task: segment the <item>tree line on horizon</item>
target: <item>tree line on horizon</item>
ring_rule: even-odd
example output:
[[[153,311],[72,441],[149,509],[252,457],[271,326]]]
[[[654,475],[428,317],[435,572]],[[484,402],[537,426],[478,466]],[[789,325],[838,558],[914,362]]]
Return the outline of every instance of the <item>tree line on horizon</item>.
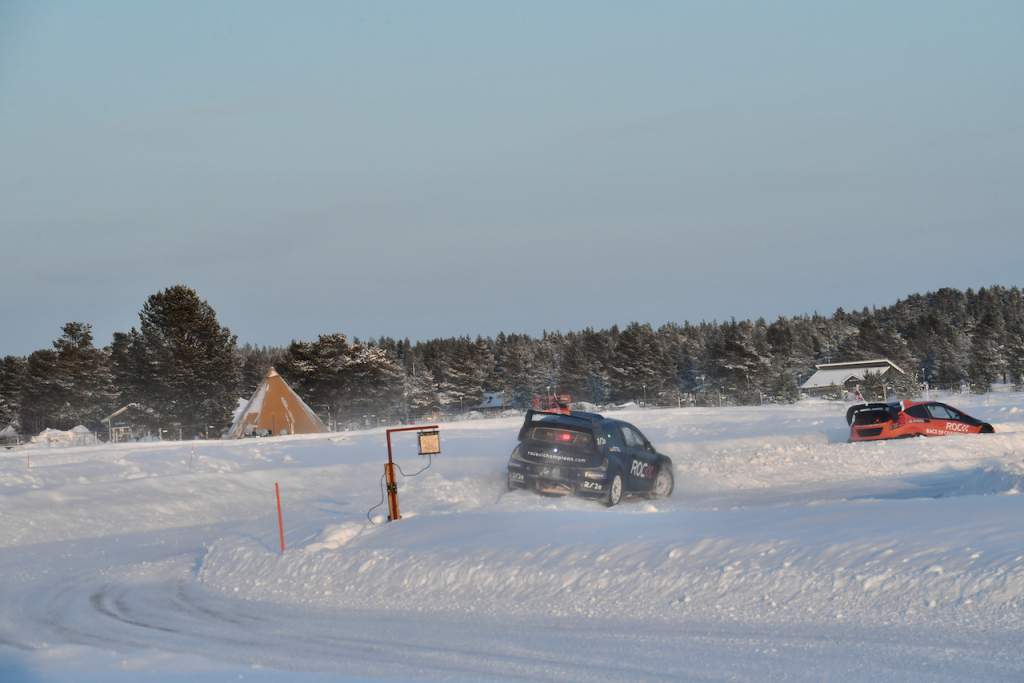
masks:
[[[507,407],[526,408],[535,394],[569,393],[574,400],[600,404],[642,401],[656,405],[740,405],[793,402],[799,398],[799,384],[819,363],[889,358],[907,373],[888,382],[901,399],[916,396],[922,385],[987,392],[994,381],[1024,385],[1024,296],[1019,288],[998,286],[963,291],[950,288],[910,296],[890,306],[850,312],[838,308],[830,317],[818,314],[753,320],[652,325],[634,322],[622,327],[529,335],[500,333],[495,337],[450,337],[417,342],[387,338],[362,340],[334,332],[280,347],[238,345],[236,336],[218,322],[213,308],[190,287],[179,284],[149,296],[139,313],[139,326],[113,335],[110,345],[96,347],[89,323],[69,321],[51,347],[21,357],[8,355],[0,359],[0,427],[12,423],[25,433],[36,433],[46,427],[65,429],[81,424],[104,432],[103,417],[131,402],[143,407],[154,425],[177,426],[187,435],[216,432],[228,426],[239,397],[249,397],[272,365],[316,412],[342,426],[406,420],[439,413],[463,413],[479,405],[485,392],[502,392]],[[884,396],[880,381],[866,381],[865,399]]]

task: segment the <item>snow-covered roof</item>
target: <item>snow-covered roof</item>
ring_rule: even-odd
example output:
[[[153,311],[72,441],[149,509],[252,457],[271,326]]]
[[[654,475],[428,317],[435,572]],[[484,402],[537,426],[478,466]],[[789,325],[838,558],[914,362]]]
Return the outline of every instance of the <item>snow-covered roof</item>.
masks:
[[[114,418],[118,417],[127,411],[133,408],[145,413],[152,415],[152,410],[134,402],[126,405],[107,416],[103,418],[103,422],[108,422]]]
[[[903,374],[903,370],[887,359],[874,359],[869,360],[823,364],[816,365],[816,372],[801,385],[800,389],[813,389],[826,388],[832,386],[841,386],[851,379],[862,381],[867,373],[881,374],[893,369]]]
[[[831,370],[818,370],[807,380],[801,385],[800,389],[805,389],[826,388],[834,385],[841,386],[847,381],[852,378],[863,379],[863,375],[848,369],[835,369]]]
[[[801,385],[800,389],[811,389],[824,388],[832,386],[841,386],[851,379],[862,381],[867,373],[880,374],[888,370],[888,365],[863,368],[841,368],[821,370],[816,371],[812,376]]]
[[[885,371],[891,368],[905,374],[903,370],[890,360],[883,358],[877,359],[823,364],[816,365],[815,368],[819,370],[842,369],[868,369]]]

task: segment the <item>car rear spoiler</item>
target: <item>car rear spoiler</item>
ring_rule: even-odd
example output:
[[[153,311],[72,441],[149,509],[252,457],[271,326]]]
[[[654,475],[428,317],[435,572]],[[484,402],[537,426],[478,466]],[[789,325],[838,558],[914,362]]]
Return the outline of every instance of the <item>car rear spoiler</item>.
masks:
[[[596,413],[580,412],[575,412],[568,414],[555,411],[548,411],[528,409],[525,414],[523,426],[520,428],[519,439],[522,440],[526,431],[537,416],[543,417],[548,416],[552,416],[557,417],[559,422],[563,421],[570,422],[577,422],[579,427],[587,428],[591,428],[604,417]]]
[[[894,421],[897,417],[902,407],[902,403],[873,403],[857,404],[852,406],[847,410],[846,417],[847,424],[852,426],[854,420],[857,413],[865,411],[873,411],[886,410]]]

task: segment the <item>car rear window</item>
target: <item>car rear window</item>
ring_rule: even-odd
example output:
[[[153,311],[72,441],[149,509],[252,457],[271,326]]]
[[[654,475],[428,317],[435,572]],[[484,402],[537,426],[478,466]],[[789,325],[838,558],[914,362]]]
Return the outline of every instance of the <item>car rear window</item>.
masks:
[[[570,429],[550,427],[535,427],[531,429],[527,438],[539,441],[553,443],[565,446],[570,446],[578,448],[592,448],[594,443],[592,434],[585,432]]]
[[[858,411],[855,415],[853,425],[868,425],[886,422],[892,420],[889,411],[885,409],[880,408],[876,409]]]
[[[930,416],[926,405],[916,405],[909,408],[905,411],[909,416],[920,419],[928,419]]]

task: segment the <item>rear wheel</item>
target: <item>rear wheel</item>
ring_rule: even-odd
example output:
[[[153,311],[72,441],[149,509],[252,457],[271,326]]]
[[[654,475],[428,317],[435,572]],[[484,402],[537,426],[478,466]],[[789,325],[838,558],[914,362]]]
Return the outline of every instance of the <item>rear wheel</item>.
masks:
[[[983,424],[980,430],[980,433],[985,434],[989,434],[994,433],[994,429],[991,424]]]
[[[651,498],[666,498],[672,495],[674,487],[674,478],[671,466],[666,464],[660,466],[651,490]]]
[[[621,500],[623,492],[623,481],[621,475],[616,473],[613,477],[609,485],[608,492],[605,501],[605,505],[609,507],[617,505]]]

